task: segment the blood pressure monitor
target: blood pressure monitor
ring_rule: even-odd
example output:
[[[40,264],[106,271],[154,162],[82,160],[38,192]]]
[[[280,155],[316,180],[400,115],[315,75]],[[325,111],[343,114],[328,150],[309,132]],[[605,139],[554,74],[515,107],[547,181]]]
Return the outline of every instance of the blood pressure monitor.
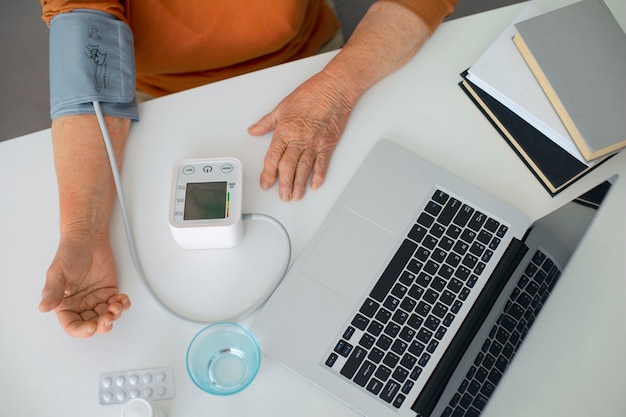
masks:
[[[240,243],[243,237],[242,211],[242,164],[237,158],[210,158],[206,159],[189,159],[181,161],[175,166],[171,194],[169,222],[173,237],[179,246],[186,249],[202,249],[234,247]]]

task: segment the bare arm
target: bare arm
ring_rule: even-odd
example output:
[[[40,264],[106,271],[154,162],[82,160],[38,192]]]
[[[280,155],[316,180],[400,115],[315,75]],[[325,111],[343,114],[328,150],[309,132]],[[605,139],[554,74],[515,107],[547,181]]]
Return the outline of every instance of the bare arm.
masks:
[[[117,277],[113,255],[109,243],[109,221],[116,192],[102,136],[95,115],[74,115],[57,118],[52,123],[53,148],[60,203],[60,240],[56,255],[48,271],[39,309],[44,312],[54,310],[62,327],[69,335],[85,337],[110,331],[113,323],[130,304],[128,297],[118,292]],[[118,160],[122,159],[123,149],[128,133],[130,120],[111,117],[105,117]]]

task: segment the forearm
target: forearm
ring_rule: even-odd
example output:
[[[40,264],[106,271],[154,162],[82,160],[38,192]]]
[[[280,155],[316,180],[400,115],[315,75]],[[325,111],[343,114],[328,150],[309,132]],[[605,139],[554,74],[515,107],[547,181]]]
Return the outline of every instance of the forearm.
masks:
[[[411,59],[430,36],[430,30],[426,23],[414,13],[401,5],[392,2],[382,1],[374,3],[356,28],[353,34],[344,47],[329,63],[323,72],[337,80],[344,98],[353,105],[364,92],[379,81],[399,68]]]
[[[92,115],[74,115],[56,118],[52,124],[52,134],[55,166],[59,191],[61,237],[78,236],[88,236],[93,239],[108,239],[110,217],[116,191],[103,139],[96,117]],[[124,145],[128,134],[130,120],[112,117],[105,117],[118,162],[121,163]]]

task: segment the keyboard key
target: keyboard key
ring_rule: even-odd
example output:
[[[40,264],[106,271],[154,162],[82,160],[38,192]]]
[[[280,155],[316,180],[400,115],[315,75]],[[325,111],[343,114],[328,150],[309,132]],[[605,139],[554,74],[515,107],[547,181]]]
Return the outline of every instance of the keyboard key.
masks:
[[[424,327],[428,328],[434,332],[439,326],[441,322],[440,318],[435,317],[431,314],[426,320],[424,324]]]
[[[401,383],[405,383],[403,382],[408,378],[409,372],[409,371],[401,367],[397,367],[399,368],[396,368],[392,375],[392,378]]]
[[[468,268],[473,269],[476,265],[478,261],[477,257],[473,255],[468,253],[463,259],[462,264]]]
[[[436,262],[435,267],[436,265],[435,271],[432,273],[434,274],[440,266],[437,264],[441,264],[445,260],[447,255],[448,255],[448,252],[440,249],[434,249],[432,255],[431,254],[432,259]]]
[[[451,278],[454,272],[454,268],[444,264],[441,267],[437,273],[438,276],[446,280],[447,281]]]
[[[367,332],[368,332],[374,336],[378,336],[382,331],[384,327],[382,324],[376,321],[372,321],[368,327],[367,328]]]
[[[428,344],[433,335],[433,332],[423,328],[418,331],[417,337],[416,335],[417,340],[421,342],[425,345]]]
[[[365,317],[360,314],[357,314],[351,323],[353,326],[361,330],[365,330],[370,321],[369,319]]]
[[[387,350],[391,345],[393,341],[388,337],[384,335],[382,335],[377,339],[376,346],[378,347],[382,350]]]
[[[431,356],[427,353],[424,353],[418,362],[418,365],[422,367],[426,366]]]
[[[400,326],[393,322],[389,322],[385,328],[383,332],[389,336],[389,337],[393,339],[398,334],[400,330]]]
[[[445,232],[445,227],[437,223],[436,223],[430,227],[430,233],[437,238],[441,238]]]
[[[414,256],[417,260],[424,262],[425,262],[429,259],[431,252],[431,251],[425,248],[421,247],[415,251]]]
[[[387,367],[383,365],[382,365],[376,370],[375,376],[379,379],[384,382],[385,381],[390,377],[392,370]]]
[[[337,353],[342,353],[346,347],[346,345],[350,345],[346,342],[347,341],[341,340],[335,345],[334,350]]]
[[[371,379],[366,388],[367,390],[375,395],[379,394],[383,387],[383,383],[375,379]]]
[[[444,237],[438,242],[438,247],[442,249],[442,250],[449,251],[451,250],[454,244],[454,240],[449,237]]]
[[[407,322],[407,325],[416,330],[419,329],[422,324],[424,319],[416,314],[412,314],[409,318]]]
[[[384,357],[384,352],[376,347],[374,347],[370,352],[367,357],[370,360],[377,364],[381,362]]]
[[[415,224],[412,228],[408,235],[409,238],[413,240],[417,243],[420,243],[422,239],[423,239],[427,232],[428,228],[419,224]]]
[[[359,367],[364,360],[367,354],[366,350],[358,346],[354,348],[352,355],[348,359],[343,367],[340,372],[341,374],[349,379],[351,379],[357,371]]]
[[[343,335],[343,338],[346,340],[350,340],[355,331],[355,328],[351,326],[349,326],[346,330]]]
[[[335,363],[338,358],[338,355],[334,353],[331,353],[325,363],[328,367],[332,367]]]
[[[441,295],[440,300],[442,303],[448,306],[452,305],[453,302],[456,298],[455,294],[447,290],[445,290]]]
[[[444,336],[447,331],[446,327],[442,326],[440,326],[435,334],[435,338],[439,340],[441,340]]]
[[[456,294],[457,293],[463,288],[463,283],[459,280],[455,278],[452,278],[449,282],[447,286],[448,289],[452,292]]]
[[[416,223],[425,227],[428,228],[434,223],[435,219],[435,218],[427,213],[422,213],[418,218],[416,222]]]
[[[452,220],[461,206],[461,202],[454,198],[449,199],[441,213],[437,218],[438,223],[448,226]]]
[[[419,285],[413,285],[410,289],[408,293],[408,294],[412,299],[417,300],[421,299],[421,298],[425,291],[424,287]]]
[[[424,209],[424,211],[430,214],[435,217],[440,213],[442,209],[442,205],[439,204],[433,201],[429,201],[426,205]]]
[[[413,369],[413,368],[417,362],[417,358],[411,354],[410,353],[406,353],[403,357],[400,363],[404,368],[409,369]]]
[[[481,392],[485,397],[489,398],[492,395],[495,390],[495,385],[488,381],[482,386],[480,393]]]
[[[460,239],[461,239],[467,243],[472,243],[478,234],[474,231],[470,229],[464,229],[460,237]]]
[[[447,203],[446,202],[449,197],[449,195],[443,191],[439,190],[436,190],[431,199],[443,205],[443,204]]]
[[[425,345],[417,341],[415,341],[410,345],[409,350],[409,352],[417,357],[419,357],[422,353],[425,348]]]
[[[399,309],[394,314],[391,320],[399,325],[403,325],[406,321],[408,319],[409,315],[406,311]],[[411,311],[413,310],[408,310]]]
[[[464,255],[470,247],[469,244],[461,240],[458,240],[453,249],[455,252],[461,255]]]
[[[439,267],[438,263],[434,262],[433,261],[433,260],[428,260],[424,266],[424,272],[425,272],[431,275],[435,275],[439,268]],[[436,250],[431,255],[434,259]],[[440,263],[443,259],[439,261]]]
[[[376,369],[376,365],[366,360],[354,378],[354,382],[361,387],[365,387],[370,378],[372,377]]]
[[[428,289],[424,295],[423,300],[430,304],[434,304],[438,298],[440,294],[432,289]]]
[[[368,350],[373,346],[376,340],[373,336],[366,333],[367,334],[363,334],[359,342],[359,345]]]
[[[409,376],[409,378],[413,380],[417,380],[423,369],[418,366],[418,367],[415,367]]]
[[[381,392],[379,397],[385,401],[389,403],[391,403],[394,399],[400,388],[400,384],[392,380],[389,380]]]
[[[399,299],[402,299],[409,289],[404,285],[400,283],[396,283],[392,290],[391,294]]]
[[[410,297],[405,297],[402,301],[400,305],[401,309],[407,312],[412,312],[415,307],[416,307],[417,303],[417,301]]]
[[[400,338],[408,343],[412,341],[415,336],[416,332],[413,328],[407,326],[403,328],[399,334]]]
[[[461,261],[461,256],[453,252],[450,252],[445,262],[451,266],[453,267],[457,267]]]
[[[539,250],[538,249],[532,259],[532,262],[539,266],[541,266],[545,260],[546,259],[546,255],[542,252]]]
[[[445,317],[448,312],[448,307],[447,307],[443,304],[439,302],[435,305],[435,306],[432,311],[434,315],[442,319]]]
[[[445,287],[447,283],[447,282],[439,277],[437,277],[432,280],[430,287],[439,292],[441,292]]]
[[[488,218],[484,225],[485,229],[491,232],[492,233],[496,233],[500,225],[500,223],[496,220],[492,218]]]
[[[499,238],[495,237],[493,237],[490,242],[489,245],[489,249],[494,250],[496,250],[498,247],[501,241]]]
[[[438,346],[439,342],[436,340],[432,340],[427,347],[426,350],[429,353],[434,353],[434,352]]]
[[[364,303],[360,309],[359,311],[364,315],[370,318],[372,318],[378,309],[380,305],[379,303],[369,298],[364,302]]]
[[[369,295],[375,300],[379,302],[383,301],[387,294],[394,284],[397,278],[402,272],[405,266],[409,261],[417,248],[415,243],[405,239],[378,281]]]
[[[417,284],[424,288],[427,288],[430,284],[432,277],[425,273],[420,273],[417,278],[416,281]]]
[[[490,244],[489,243],[492,239],[493,235],[490,233],[484,230],[481,230],[478,235],[477,238],[478,241],[486,245]]]
[[[463,227],[467,224],[471,217],[474,211],[475,210],[466,204],[463,204],[462,208],[460,210],[456,216],[453,221],[457,226]]]
[[[414,384],[411,380],[405,382],[401,390],[402,393],[405,394],[409,394],[414,385]]]
[[[400,277],[399,281],[406,286],[409,287],[411,286],[415,279],[415,275],[407,271],[404,271]]]
[[[427,316],[431,309],[431,305],[423,301],[421,301],[416,308],[415,312],[423,317]]]
[[[407,268],[411,273],[415,274],[418,274],[421,270],[423,266],[423,263],[414,258],[413,259],[412,258],[407,266]]]
[[[383,304],[384,307],[388,310],[392,312],[397,308],[400,302],[399,299],[396,298],[392,296],[388,296]]]
[[[393,402],[393,406],[396,408],[400,408],[406,398],[404,395],[400,394],[399,393]]]
[[[458,239],[462,231],[461,230],[458,226],[454,225],[452,225],[447,229],[446,234],[446,235],[453,239]]]
[[[378,311],[375,317],[378,321],[384,324],[388,322],[391,317],[391,312],[383,308]]]
[[[455,314],[458,314],[463,304],[461,300],[456,300],[452,305],[450,309],[451,312]],[[446,325],[449,326],[449,325],[450,324]],[[447,315],[446,318],[448,317]]]
[[[431,250],[435,248],[438,242],[438,239],[431,235],[427,235],[425,239],[422,241],[422,245],[428,249],[429,249]]]

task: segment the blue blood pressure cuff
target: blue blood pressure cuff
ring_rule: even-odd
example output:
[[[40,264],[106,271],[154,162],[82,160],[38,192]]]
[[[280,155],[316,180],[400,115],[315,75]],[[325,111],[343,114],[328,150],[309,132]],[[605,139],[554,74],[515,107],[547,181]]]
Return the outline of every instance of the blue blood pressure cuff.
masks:
[[[63,115],[95,113],[92,101],[100,102],[103,113],[107,115],[138,120],[138,114],[135,96],[135,73],[133,33],[127,24],[104,12],[81,9],[55,16],[50,22],[50,99],[52,120]]]

